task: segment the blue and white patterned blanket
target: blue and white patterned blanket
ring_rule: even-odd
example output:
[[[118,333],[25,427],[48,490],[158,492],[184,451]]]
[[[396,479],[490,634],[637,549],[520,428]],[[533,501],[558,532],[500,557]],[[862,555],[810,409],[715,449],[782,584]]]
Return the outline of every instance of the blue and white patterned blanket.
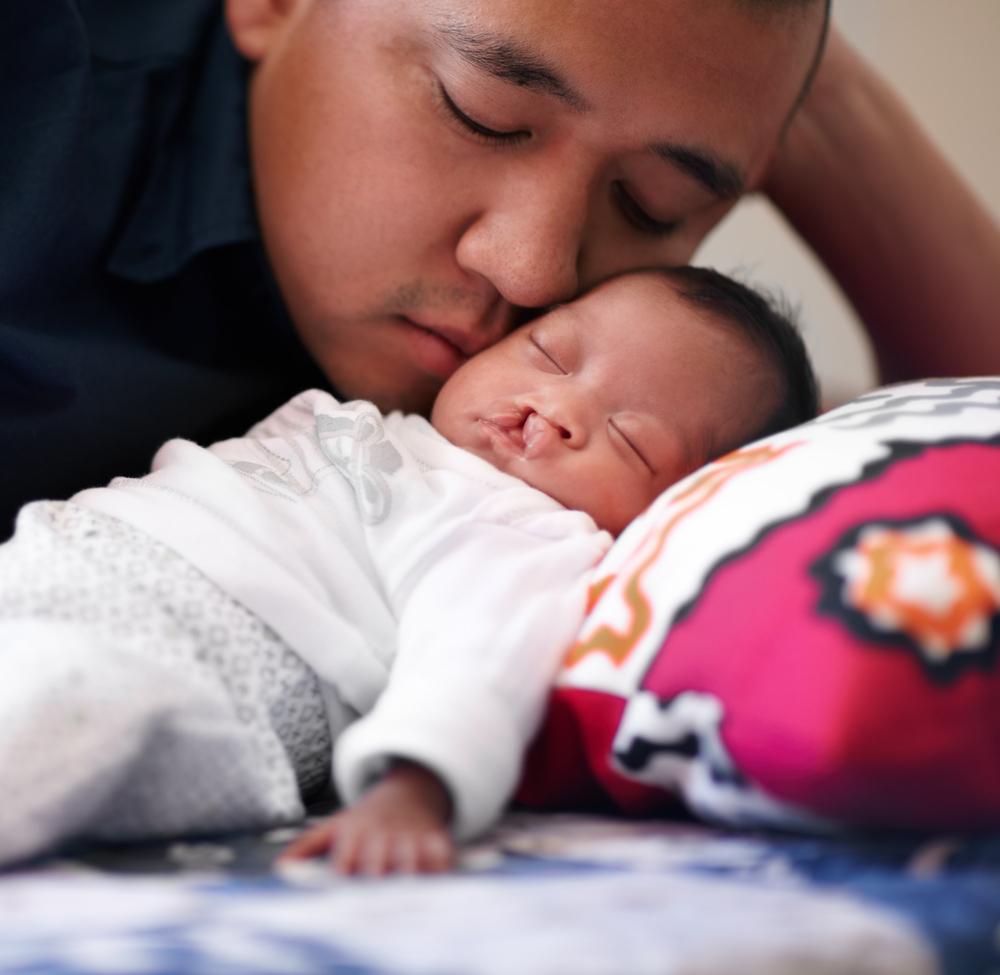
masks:
[[[467,851],[459,873],[442,877],[374,881],[334,879],[317,863],[278,875],[269,864],[290,833],[86,852],[76,858],[47,862],[0,879],[0,971],[22,973],[208,973],[374,975],[684,975],[799,975],[990,975],[1000,971],[1000,837],[965,839],[957,837],[821,839],[723,831],[688,823],[640,822],[596,817],[510,814],[489,841]]]

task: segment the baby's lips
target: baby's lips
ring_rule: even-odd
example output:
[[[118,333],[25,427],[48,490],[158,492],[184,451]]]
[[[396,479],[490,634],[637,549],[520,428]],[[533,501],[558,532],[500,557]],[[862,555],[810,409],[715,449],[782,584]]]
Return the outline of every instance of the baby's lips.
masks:
[[[524,416],[522,412],[514,410],[496,410],[490,411],[479,419],[489,438],[497,443],[504,445],[505,450],[516,455],[523,455],[524,444],[522,427]]]
[[[486,422],[501,430],[508,431],[521,427],[524,421],[524,412],[520,410],[511,408],[513,409],[492,411],[485,417]]]
[[[528,459],[533,459],[546,451],[553,438],[557,437],[558,433],[555,426],[538,412],[531,412],[525,420],[523,429],[524,457]]]

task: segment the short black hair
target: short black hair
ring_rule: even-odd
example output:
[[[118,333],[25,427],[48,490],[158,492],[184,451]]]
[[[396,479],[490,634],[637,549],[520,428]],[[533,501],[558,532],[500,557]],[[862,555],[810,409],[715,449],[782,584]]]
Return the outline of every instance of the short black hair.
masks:
[[[743,332],[768,359],[784,385],[778,405],[742,442],[747,443],[813,419],[819,413],[819,387],[806,347],[787,302],[741,282],[712,268],[695,266],[659,269],[677,288],[678,294],[687,301]]]
[[[819,413],[819,392],[817,380],[804,342],[786,301],[776,298],[709,267],[695,266],[639,268],[616,276],[647,275],[659,276],[671,284],[682,299],[707,313],[717,322],[731,326],[748,337],[757,349],[767,358],[783,385],[778,404],[762,421],[737,443],[723,444],[715,456],[719,456],[753,441],[813,419]]]

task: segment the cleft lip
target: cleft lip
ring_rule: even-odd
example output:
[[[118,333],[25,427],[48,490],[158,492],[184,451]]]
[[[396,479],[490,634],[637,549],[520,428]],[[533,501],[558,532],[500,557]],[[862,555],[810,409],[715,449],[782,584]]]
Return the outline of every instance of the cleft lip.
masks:
[[[520,455],[524,447],[523,426],[531,408],[512,405],[492,409],[478,421],[490,440],[509,452]]]
[[[513,406],[491,411],[482,421],[506,430],[519,429],[523,426],[528,415],[534,411],[529,407]]]
[[[552,440],[558,436],[557,428],[544,416],[529,406],[514,406],[493,412],[480,420],[489,437],[506,449],[523,459],[532,459],[544,453]]]
[[[559,439],[558,428],[546,417],[539,413],[532,411],[525,419],[522,429],[522,437],[525,457],[531,459],[546,453],[554,439]]]

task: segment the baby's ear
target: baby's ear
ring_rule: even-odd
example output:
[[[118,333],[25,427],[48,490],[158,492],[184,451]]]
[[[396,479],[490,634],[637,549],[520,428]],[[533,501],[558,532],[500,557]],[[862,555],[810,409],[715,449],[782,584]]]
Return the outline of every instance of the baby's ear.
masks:
[[[230,34],[235,46],[244,57],[255,62],[262,60],[272,48],[298,8],[312,0],[225,0],[225,14]]]

